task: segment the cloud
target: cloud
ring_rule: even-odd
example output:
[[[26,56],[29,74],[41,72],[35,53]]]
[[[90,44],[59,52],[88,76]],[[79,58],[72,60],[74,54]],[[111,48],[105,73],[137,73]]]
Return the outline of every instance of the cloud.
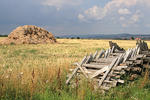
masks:
[[[92,8],[90,8],[84,11],[84,15],[81,16],[84,16],[84,18],[87,18],[88,19],[100,20],[100,19],[103,19],[103,17],[105,17],[106,14],[108,12],[102,8],[97,6],[94,6]],[[79,15],[81,15],[80,13]],[[84,15],[85,15],[85,16]]]
[[[134,6],[136,10],[140,9],[140,7],[138,8],[135,7],[141,5],[146,5],[150,7],[150,0],[112,0],[110,1],[104,5],[104,7],[97,6],[95,5],[92,7],[84,11],[82,12],[84,13],[79,13],[83,15],[85,19],[90,20],[101,20],[107,16],[112,16],[109,14],[117,14],[117,13],[121,15],[124,15],[131,14],[130,8],[131,10]]]
[[[138,0],[113,0],[109,2],[103,7],[103,8],[99,6],[96,6],[96,5],[84,11],[83,14],[85,17],[85,18],[90,19],[97,20],[101,20],[102,19],[114,10],[117,9],[118,9],[121,7],[128,7],[136,5],[137,1]],[[120,9],[119,12],[119,13],[124,14],[129,14],[130,12],[127,8],[125,9]]]
[[[131,14],[131,12],[126,8],[122,9],[122,8],[118,10],[118,13],[122,15]]]
[[[82,0],[43,0],[42,3],[44,5],[49,6],[53,6],[57,8],[58,10],[64,6],[71,6],[80,5],[82,2]]]
[[[78,17],[80,20],[84,20],[84,16],[81,14],[79,14]]]
[[[139,20],[140,22],[141,14],[141,13],[138,9],[129,19],[122,24],[123,27],[127,27],[131,25],[133,26],[133,24],[136,24]]]
[[[135,22],[139,21],[140,15],[136,14],[134,14],[131,18],[130,20],[132,21],[129,23],[137,23]]]

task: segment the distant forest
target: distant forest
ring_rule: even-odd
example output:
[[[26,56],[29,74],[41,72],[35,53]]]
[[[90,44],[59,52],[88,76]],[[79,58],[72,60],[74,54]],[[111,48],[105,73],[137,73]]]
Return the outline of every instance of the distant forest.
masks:
[[[59,38],[62,39],[60,38],[69,39],[107,39],[122,40],[134,40],[138,38],[142,39],[143,40],[150,40],[150,35],[149,34],[145,35],[138,35],[134,34],[136,35],[128,34],[111,34],[113,35],[109,34],[108,35],[102,34],[99,34],[95,35],[69,35],[59,36],[55,36],[58,40]],[[8,35],[0,35],[0,37],[8,37]]]
[[[0,37],[8,37],[8,35],[0,35]]]
[[[87,35],[68,35],[56,36],[56,38],[60,38],[75,39],[107,39],[122,40],[132,40],[139,39],[146,40],[150,40],[150,34],[145,34],[141,35],[135,34],[129,34],[123,33],[125,34],[95,34],[91,35],[93,34]]]

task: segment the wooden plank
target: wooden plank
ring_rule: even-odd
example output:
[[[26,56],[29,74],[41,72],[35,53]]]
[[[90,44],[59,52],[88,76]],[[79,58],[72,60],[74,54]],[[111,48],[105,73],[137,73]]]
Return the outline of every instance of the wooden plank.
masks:
[[[99,82],[99,87],[100,87],[105,79],[109,73],[110,71],[113,67],[118,59],[117,57],[116,59],[114,59],[108,69],[105,73],[101,80]]]
[[[115,47],[114,45],[111,50],[111,53],[114,53]]]
[[[123,80],[119,80],[121,79],[117,80],[118,83],[122,83],[122,84],[126,82]]]
[[[80,64],[77,63],[77,65],[86,78],[88,78],[88,76],[82,68]]]
[[[98,52],[97,50],[93,56],[93,59],[95,59],[98,54]]]
[[[90,54],[87,59],[85,63],[86,63],[86,64],[90,62],[93,58],[92,54]]]
[[[114,46],[116,50],[121,51],[126,51],[124,49],[119,47],[117,43],[113,43],[112,41],[109,41],[109,45],[112,50],[113,45]]]
[[[131,57],[134,57],[136,52],[136,48],[134,48],[132,53]]]
[[[105,53],[104,58],[107,58],[109,50],[108,48]]]
[[[110,72],[110,75],[106,78],[107,81],[109,81],[111,77],[112,76],[109,76],[113,74],[114,70],[113,69],[117,67],[123,60],[123,55],[125,54],[120,54],[120,57],[119,55],[118,59],[116,63]],[[103,86],[106,86],[108,84],[104,83]]]
[[[141,58],[145,56],[144,54],[140,54],[135,57],[137,58]]]
[[[87,61],[87,56],[85,56],[80,63],[81,67],[82,65],[83,64]]]
[[[120,74],[121,75],[125,74],[125,71],[123,70],[119,72],[117,71],[112,72],[115,74]]]
[[[113,74],[109,76],[111,76],[111,78],[120,79],[120,77],[122,76]]]
[[[123,83],[121,84],[125,83],[125,81],[120,79],[111,79],[111,81],[117,81],[119,83]]]
[[[120,70],[128,68],[128,66],[118,66],[112,69],[116,70]]]
[[[132,50],[128,50],[126,53],[126,55],[124,57],[123,63],[127,61],[129,58],[130,56],[131,58]]]
[[[119,65],[123,60],[123,54],[121,54],[118,59],[115,65],[115,67]]]
[[[102,86],[103,87],[99,87],[104,90],[108,90],[112,87],[108,87]]]
[[[140,46],[137,51],[137,54],[135,55],[139,55],[140,53],[140,49],[141,51]]]
[[[112,62],[113,59],[117,57],[111,57],[113,58],[108,57],[110,58],[105,59],[107,58],[101,58],[97,60],[93,60],[98,63],[105,62]]]
[[[80,67],[76,67],[68,79],[67,78],[66,84],[68,85],[70,81],[77,72],[78,71]],[[85,62],[86,58],[86,55],[81,62],[80,65],[81,65]]]
[[[107,65],[111,64],[112,61],[102,61],[104,62],[100,61],[102,62],[91,62],[88,64],[95,65]],[[112,58],[112,60],[113,60],[113,59]]]
[[[139,46],[137,45],[135,49],[134,56],[138,55],[137,54],[137,53]]]
[[[95,77],[104,72],[108,70],[108,66],[105,67],[97,71],[90,77],[91,79]]]
[[[111,53],[111,48],[108,49],[108,53],[107,57],[109,57]]]
[[[115,51],[115,53],[125,53],[125,51]]]
[[[106,67],[104,66],[109,66],[107,65],[97,65],[87,64],[83,64],[83,67],[92,68],[100,69]]]
[[[88,74],[93,73],[91,72],[87,69],[84,67],[82,67],[85,72],[86,73]]]
[[[67,81],[66,82],[67,86],[74,75],[75,75],[79,68],[80,67],[76,67],[73,72],[69,77]]]
[[[102,49],[96,59],[98,59],[102,57],[105,51],[103,50],[105,49]]]

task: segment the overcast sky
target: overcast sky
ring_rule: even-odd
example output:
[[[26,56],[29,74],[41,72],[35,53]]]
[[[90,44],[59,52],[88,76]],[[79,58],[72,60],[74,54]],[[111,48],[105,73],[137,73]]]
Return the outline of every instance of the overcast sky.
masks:
[[[61,33],[70,34],[105,34],[127,33],[131,33],[146,34],[150,33],[150,0],[0,0],[0,34],[8,34],[14,29],[18,26],[23,25],[34,25],[45,28],[46,29],[56,35],[63,34]]]

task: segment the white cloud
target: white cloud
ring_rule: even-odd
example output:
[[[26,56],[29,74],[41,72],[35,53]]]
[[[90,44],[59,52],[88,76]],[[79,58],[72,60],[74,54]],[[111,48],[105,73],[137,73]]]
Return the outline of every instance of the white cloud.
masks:
[[[87,16],[85,18],[89,19],[100,20],[104,18],[107,14],[111,13],[114,9],[118,9],[123,6],[126,7],[128,7],[136,5],[137,1],[138,0],[113,0],[109,2],[102,8],[97,6],[96,5],[88,9],[83,12],[84,16]],[[124,10],[119,12],[123,14],[124,13],[128,14],[126,13],[130,13],[130,11],[126,9],[122,9],[120,10]]]
[[[80,20],[84,20],[84,16],[81,14],[79,14],[78,17]]]
[[[122,15],[131,14],[131,12],[126,8],[122,9],[122,8],[118,10],[118,13]]]
[[[123,20],[125,21],[122,25],[122,27],[127,27],[131,25],[133,25],[131,26],[135,25],[139,20],[140,22],[141,14],[139,10],[137,11],[129,18],[128,19],[127,21]]]
[[[58,10],[64,6],[72,5],[70,6],[80,5],[82,2],[82,0],[43,0],[42,3],[44,5],[49,6],[53,6],[57,8]]]
[[[86,14],[87,19],[91,19],[98,20],[102,19],[104,16],[105,18],[105,16],[107,12],[106,10],[102,8],[97,6],[92,6],[94,7],[87,9],[89,10],[84,11],[85,16]]]
[[[140,16],[141,15],[135,14],[130,18],[131,22],[129,23],[137,23],[135,22],[139,21]]]
[[[85,19],[92,20],[90,19],[95,20],[100,20],[104,18],[106,17],[104,16],[109,16],[109,14],[116,13],[116,14],[118,13],[122,15],[131,14],[130,8],[131,9],[136,6],[141,5],[147,5],[145,6],[149,5],[150,7],[150,0],[113,0],[109,1],[109,2],[105,4],[103,8],[99,6],[96,6],[96,5],[84,11],[82,14],[83,15]],[[135,9],[138,10],[138,8]],[[134,12],[135,11],[131,12],[134,13]],[[134,19],[136,19],[135,17]]]

